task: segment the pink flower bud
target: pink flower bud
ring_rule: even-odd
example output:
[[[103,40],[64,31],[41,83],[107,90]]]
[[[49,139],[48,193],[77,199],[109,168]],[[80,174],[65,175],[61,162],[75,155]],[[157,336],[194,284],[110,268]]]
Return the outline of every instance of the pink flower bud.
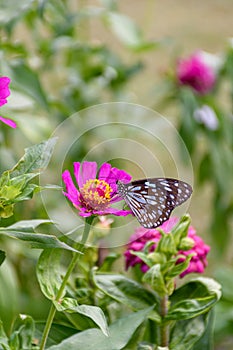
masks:
[[[190,86],[196,92],[202,95],[209,93],[212,89],[215,83],[216,79],[215,72],[212,66],[209,66],[201,52],[197,52],[188,58],[179,60],[177,66],[177,77],[180,84]]]

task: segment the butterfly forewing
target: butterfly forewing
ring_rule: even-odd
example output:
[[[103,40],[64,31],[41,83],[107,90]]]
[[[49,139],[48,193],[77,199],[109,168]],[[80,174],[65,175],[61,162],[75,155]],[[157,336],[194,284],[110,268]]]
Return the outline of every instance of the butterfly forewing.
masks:
[[[137,180],[127,184],[124,184],[118,181],[118,193],[125,201],[142,226],[146,228],[154,228],[159,226],[170,217],[172,210],[183,203],[191,196],[192,190],[191,186],[185,182],[176,179],[168,178],[150,178],[152,179]]]

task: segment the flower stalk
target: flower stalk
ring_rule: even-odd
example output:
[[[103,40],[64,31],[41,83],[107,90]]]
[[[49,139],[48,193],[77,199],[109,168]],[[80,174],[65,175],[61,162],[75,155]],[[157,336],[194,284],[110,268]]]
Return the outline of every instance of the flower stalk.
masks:
[[[55,299],[54,302],[59,302],[60,299],[63,294],[64,290],[66,286],[70,276],[74,269],[78,261],[84,250],[89,234],[92,222],[94,218],[94,216],[92,216],[87,218],[86,217],[84,229],[81,240],[78,244],[79,250],[79,251],[73,253],[73,256],[62,282]],[[42,337],[40,346],[39,350],[44,350],[51,327],[55,316],[56,310],[56,309],[53,303],[52,303],[44,330]]]
[[[159,332],[158,336],[159,340],[159,345],[162,347],[168,347],[169,345],[169,324],[165,321],[164,320],[165,316],[167,315],[168,309],[169,300],[167,294],[160,299],[160,313],[162,320],[162,322],[160,326],[159,327]]]

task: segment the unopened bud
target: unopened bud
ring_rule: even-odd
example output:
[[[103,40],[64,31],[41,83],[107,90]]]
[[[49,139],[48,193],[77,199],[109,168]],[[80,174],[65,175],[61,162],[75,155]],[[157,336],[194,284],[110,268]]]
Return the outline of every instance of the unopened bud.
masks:
[[[188,250],[192,249],[195,243],[193,239],[189,237],[184,237],[186,238],[182,238],[179,246],[179,250],[187,251]]]
[[[153,264],[162,264],[166,262],[166,258],[164,254],[156,252],[151,252],[153,253],[149,253],[147,256],[150,261],[152,261]]]

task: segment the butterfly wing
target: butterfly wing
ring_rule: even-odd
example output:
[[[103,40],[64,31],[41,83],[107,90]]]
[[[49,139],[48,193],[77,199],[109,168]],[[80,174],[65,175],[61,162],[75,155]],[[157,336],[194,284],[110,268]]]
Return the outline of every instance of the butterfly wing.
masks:
[[[172,210],[183,203],[191,196],[192,190],[191,186],[185,182],[176,179],[168,178],[151,178],[153,179],[137,180],[127,184],[121,184],[118,187],[118,192],[124,199],[142,226],[146,228],[154,228],[159,226],[170,217]]]

